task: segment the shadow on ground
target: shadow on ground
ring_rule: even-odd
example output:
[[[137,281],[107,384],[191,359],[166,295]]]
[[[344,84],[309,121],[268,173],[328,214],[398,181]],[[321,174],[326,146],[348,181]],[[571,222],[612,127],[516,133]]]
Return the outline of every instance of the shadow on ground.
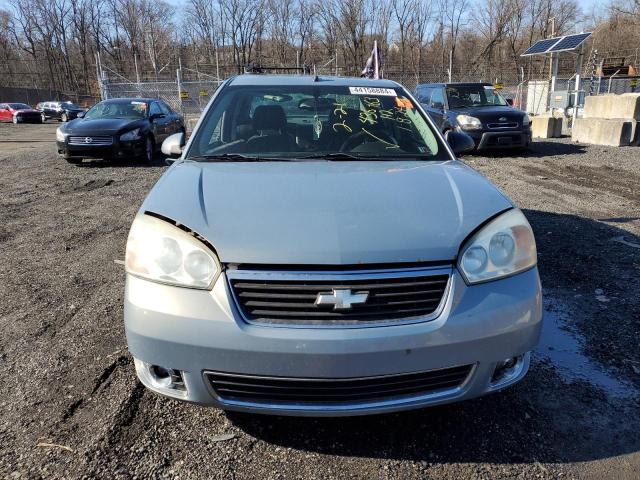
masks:
[[[534,140],[528,149],[506,149],[484,150],[479,152],[475,152],[469,155],[466,154],[462,156],[466,158],[468,157],[472,158],[476,156],[500,158],[502,157],[509,158],[541,158],[551,156],[557,156],[583,154],[586,152],[586,146],[572,143],[567,143],[549,140]]]
[[[87,168],[101,168],[134,167],[149,168],[166,167],[165,157],[159,156],[155,156],[152,163],[148,163],[143,160],[133,159],[129,158],[125,159],[84,159],[81,164],[77,164],[78,167]]]

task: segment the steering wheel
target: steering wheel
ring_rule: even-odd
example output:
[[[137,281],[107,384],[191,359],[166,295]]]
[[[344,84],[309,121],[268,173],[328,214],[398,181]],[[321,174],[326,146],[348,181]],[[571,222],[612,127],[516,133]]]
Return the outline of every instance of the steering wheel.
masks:
[[[398,147],[397,143],[393,137],[383,132],[370,133],[362,130],[361,131],[348,138],[341,146],[339,151],[345,152],[349,152],[369,140],[371,142],[378,142],[382,144],[386,147]]]

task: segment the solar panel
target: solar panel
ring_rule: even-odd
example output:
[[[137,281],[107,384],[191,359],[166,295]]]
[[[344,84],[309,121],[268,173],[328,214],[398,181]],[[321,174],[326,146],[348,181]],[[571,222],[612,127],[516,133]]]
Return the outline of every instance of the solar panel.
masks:
[[[556,44],[551,47],[548,51],[548,53],[555,52],[573,50],[580,46],[592,33],[582,33],[580,34],[570,35],[566,36]]]
[[[544,39],[537,42],[524,52],[521,56],[524,56],[544,53],[557,42],[564,37],[555,37],[557,38]]]

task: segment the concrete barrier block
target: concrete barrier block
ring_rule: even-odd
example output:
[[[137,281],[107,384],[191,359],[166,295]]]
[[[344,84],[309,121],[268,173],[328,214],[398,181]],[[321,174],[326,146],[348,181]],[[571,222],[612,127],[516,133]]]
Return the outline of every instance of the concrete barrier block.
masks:
[[[560,138],[562,131],[562,119],[549,116],[536,116],[531,118],[532,137],[537,138]]]
[[[633,144],[635,140],[634,136],[637,129],[637,122],[633,120],[592,118],[578,118],[574,123],[572,130],[572,141],[582,143],[611,146],[624,146]]]
[[[640,93],[627,93],[621,95],[611,94],[595,96],[589,96],[585,97],[584,117],[589,118],[614,119],[627,119],[640,120]]]

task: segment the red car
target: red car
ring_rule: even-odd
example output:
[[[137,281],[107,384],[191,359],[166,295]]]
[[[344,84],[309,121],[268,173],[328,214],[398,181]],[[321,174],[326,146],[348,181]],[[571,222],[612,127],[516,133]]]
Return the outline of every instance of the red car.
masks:
[[[32,108],[28,105],[21,103],[0,103],[0,122],[27,123],[42,123],[41,112]]]

